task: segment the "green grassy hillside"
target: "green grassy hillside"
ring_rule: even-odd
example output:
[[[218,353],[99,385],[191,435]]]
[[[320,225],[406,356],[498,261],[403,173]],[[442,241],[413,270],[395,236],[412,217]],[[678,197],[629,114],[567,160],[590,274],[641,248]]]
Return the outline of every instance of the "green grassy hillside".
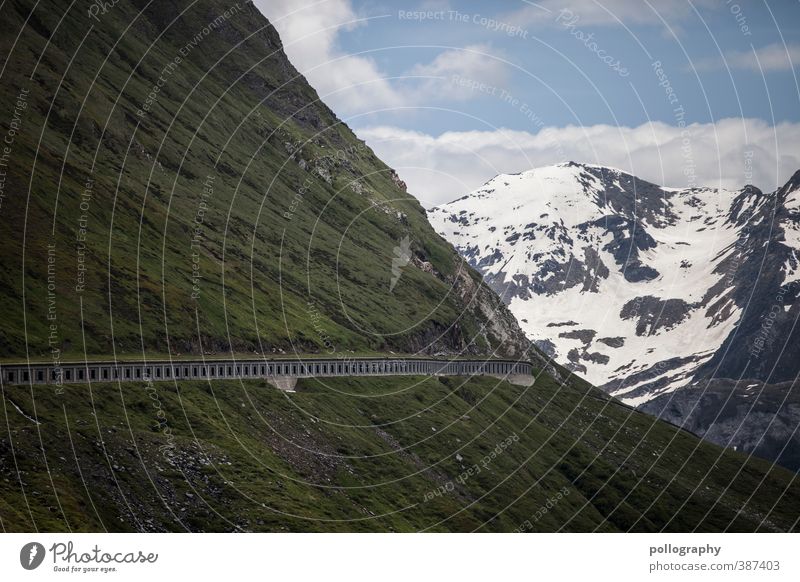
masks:
[[[3,245],[0,273],[0,346],[4,356],[48,356],[54,347],[65,355],[161,353],[319,351],[488,352],[519,353],[526,341],[507,310],[427,223],[424,211],[395,174],[325,106],[286,58],[274,27],[249,3],[229,4],[221,0],[197,2],[123,2],[90,19],[85,6],[14,0],[0,6],[0,52],[7,56],[0,86],[3,104],[23,102],[7,170],[0,228]]]
[[[0,314],[0,358],[146,357],[208,353],[484,353],[537,358],[504,305],[429,226],[423,210],[396,176],[326,108],[288,62],[273,27],[248,3],[131,0],[90,16],[90,4],[8,0],[0,6],[2,133],[12,141],[0,154]],[[300,380],[297,393],[283,393],[260,382],[196,382],[77,386],[1,387],[4,430],[0,430],[0,526],[5,531],[362,531],[626,531],[630,530],[785,531],[796,528],[800,493],[791,473],[715,446],[622,406],[589,386],[550,364],[528,389],[488,378],[384,378]]]
[[[69,386],[61,397],[49,390],[37,393],[35,410],[28,389],[6,389],[5,414],[10,429],[0,439],[3,478],[0,482],[0,522],[5,530],[97,530],[418,531],[555,531],[722,531],[784,531],[795,527],[800,513],[800,489],[788,471],[703,442],[689,434],[606,399],[595,391],[561,387],[542,374],[532,387],[521,387],[490,379],[441,378],[301,380],[297,394],[282,393],[257,382],[166,385],[119,390],[115,385]],[[39,419],[38,426],[22,414]]]

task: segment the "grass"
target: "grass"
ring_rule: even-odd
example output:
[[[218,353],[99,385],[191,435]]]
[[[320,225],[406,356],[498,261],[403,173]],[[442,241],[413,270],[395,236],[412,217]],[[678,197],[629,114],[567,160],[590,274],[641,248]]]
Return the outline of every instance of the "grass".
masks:
[[[513,531],[521,527],[537,531],[785,531],[797,526],[800,491],[790,472],[704,442],[683,431],[585,391],[558,385],[542,374],[530,389],[487,378],[384,378],[300,380],[297,393],[283,393],[256,381],[144,386],[100,384],[67,387],[61,396],[49,389],[5,388],[6,427],[0,443],[4,456],[0,520],[5,531],[235,531]],[[36,425],[18,412],[10,402],[42,424]],[[543,515],[540,510],[555,498],[558,502]]]
[[[88,27],[85,9],[54,1],[13,0],[0,6],[0,45],[6,58],[0,93],[7,114],[22,88],[31,90],[10,156],[0,213],[0,360],[49,360],[53,348],[67,361],[95,358],[182,357],[195,354],[399,353],[526,354],[527,342],[506,308],[432,229],[420,204],[400,187],[393,173],[330,111],[287,61],[275,31],[251,4],[203,39],[168,76],[147,116],[137,114],[168,63],[228,6],[220,0],[186,3],[118,3],[103,16],[102,26]],[[786,531],[795,529],[800,501],[792,473],[700,441],[687,433],[621,406],[576,378],[564,387],[542,372],[531,389],[486,378],[382,378],[299,380],[297,393],[283,393],[257,381],[139,385],[3,387],[3,426],[0,441],[0,526],[5,531],[507,531],[518,529],[550,531]],[[412,258],[390,291],[396,248],[408,236]]]
[[[473,282],[481,280],[431,228],[419,203],[396,184],[392,171],[319,101],[316,93],[287,61],[275,31],[251,4],[227,20],[225,28],[207,35],[169,76],[148,115],[136,115],[164,68],[200,30],[230,6],[220,0],[196,3],[171,25],[176,5],[153,2],[141,15],[134,4],[123,3],[103,15],[102,25],[88,31],[85,11],[50,0],[38,4],[25,0],[0,7],[0,45],[9,56],[0,90],[3,103],[13,103],[21,87],[30,88],[22,127],[15,140],[5,191],[19,193],[4,199],[0,235],[4,243],[0,280],[0,352],[4,358],[48,358],[51,347],[60,349],[65,358],[81,358],[84,353],[126,356],[215,352],[321,352],[331,345],[339,351],[382,352],[490,351],[501,344],[483,329],[493,316],[476,308],[476,292],[463,293],[459,269]],[[390,293],[394,249],[408,235],[414,259]],[[480,285],[477,297],[506,314],[500,301]],[[85,282],[78,278],[85,264]]]

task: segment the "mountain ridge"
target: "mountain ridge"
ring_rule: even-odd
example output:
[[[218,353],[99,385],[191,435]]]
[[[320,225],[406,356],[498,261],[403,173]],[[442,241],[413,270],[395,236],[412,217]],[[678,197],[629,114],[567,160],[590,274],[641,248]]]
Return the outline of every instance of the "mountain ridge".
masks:
[[[453,243],[512,309],[530,338],[548,355],[622,401],[649,410],[668,410],[671,393],[723,377],[748,384],[754,381],[785,385],[794,381],[800,371],[800,360],[796,356],[800,335],[795,324],[800,313],[800,260],[800,170],[783,186],[769,193],[750,185],[735,191],[709,188],[664,188],[616,169],[570,162],[511,175],[500,175],[466,196],[432,209],[428,213],[438,232]],[[681,415],[668,417],[678,423]]]
[[[744,303],[740,290],[745,284],[731,290],[721,289],[723,269],[740,279],[744,262],[739,255],[753,252],[753,248],[744,249],[745,237],[781,244],[793,251],[795,246],[785,244],[787,228],[791,234],[798,223],[786,210],[800,180],[799,170],[786,185],[769,194],[749,185],[737,191],[696,188],[687,189],[663,188],[614,168],[568,162],[515,174],[497,176],[470,194],[428,211],[439,232],[455,244],[464,257],[484,274],[490,284],[509,304],[520,319],[527,320],[524,308],[514,309],[515,301],[552,296],[579,285],[581,293],[598,293],[598,288],[618,271],[632,293],[618,311],[620,320],[637,319],[633,336],[650,335],[660,328],[680,325],[692,305],[704,308],[712,328],[722,321],[731,322],[709,347],[717,348],[734,330],[736,305],[725,305],[726,294],[739,293],[735,300]],[[714,252],[697,257],[715,265],[710,273],[702,273],[710,284],[688,295],[675,285],[686,285],[688,277],[677,280],[665,251],[658,255],[657,246],[666,247],[675,257],[690,251],[679,246],[691,246],[692,234],[712,245]],[[575,327],[565,322],[549,320],[542,325],[522,327],[552,353],[558,337],[536,338],[543,327]],[[573,357],[566,359],[577,373],[589,373],[588,379],[601,386],[614,380],[613,373],[591,373],[590,367]],[[793,252],[776,271],[784,270],[786,284],[792,284],[798,267]],[[688,254],[676,267],[689,270],[694,266]],[[769,220],[770,201],[780,206],[773,221]],[[655,280],[665,281],[659,288],[647,284]],[[686,357],[697,354],[677,351],[674,356]],[[679,222],[695,223],[693,232]],[[504,206],[499,216],[493,207]]]
[[[32,67],[38,66],[13,154],[19,162],[7,173],[7,190],[34,193],[29,205],[22,196],[6,199],[0,233],[8,243],[0,276],[0,302],[8,316],[0,321],[0,346],[5,356],[74,357],[242,352],[259,354],[384,351],[411,353],[494,354],[539,359],[508,310],[427,223],[424,210],[397,176],[324,103],[287,58],[276,30],[250,2],[232,7],[221,2],[159,5],[139,1],[113,6],[82,45],[67,34],[84,26],[86,15],[53,2],[49,13],[23,1],[8,9],[3,31],[26,29],[7,63],[3,95],[11,101]],[[399,271],[399,284],[391,287],[393,250],[408,236],[410,260]],[[158,38],[151,48],[142,44],[141,38]],[[53,137],[40,147],[39,133]],[[41,53],[40,63],[26,58]],[[48,275],[54,286],[48,298]]]

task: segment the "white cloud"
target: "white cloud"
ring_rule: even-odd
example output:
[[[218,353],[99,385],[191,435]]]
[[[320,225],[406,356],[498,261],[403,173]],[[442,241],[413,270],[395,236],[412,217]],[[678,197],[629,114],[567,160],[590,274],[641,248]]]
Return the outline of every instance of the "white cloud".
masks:
[[[726,65],[732,69],[744,69],[758,72],[787,71],[800,64],[800,45],[794,44],[786,45],[775,43],[754,50],[746,51],[730,51],[725,53],[723,57],[705,59],[694,62],[696,68],[701,71],[724,69]]]
[[[515,172],[570,159],[619,167],[661,185],[680,187],[687,186],[686,167],[695,167],[695,184],[736,188],[748,182],[770,191],[800,167],[800,124],[785,123],[773,127],[760,120],[726,119],[713,124],[691,125],[691,157],[683,158],[681,129],[661,123],[646,124],[636,127],[607,126],[544,128],[536,133],[506,129],[491,131],[449,132],[436,137],[424,133],[386,126],[361,128],[359,132],[385,161],[397,168],[414,193],[428,206],[461,196],[499,173]],[[339,34],[366,25],[347,0],[255,0],[280,33],[288,56],[335,111],[347,115],[383,108],[429,105],[437,100],[453,101],[481,96],[481,91],[468,90],[452,81],[455,76],[504,87],[509,70],[501,59],[492,57],[488,45],[472,45],[460,50],[445,50],[428,63],[409,67],[407,74],[431,78],[404,83],[388,79],[374,60],[365,55],[347,55],[338,45]],[[563,7],[580,16],[582,24],[617,25],[616,17],[630,25],[662,25],[661,17],[673,27],[693,15],[690,4],[683,0],[644,3],[639,0],[604,0],[600,2],[580,2],[576,0],[541,0],[546,11],[529,5],[516,13],[514,23],[524,25],[552,22]],[[758,61],[765,70],[786,70],[800,58],[800,47],[771,45],[758,50]],[[752,51],[726,54],[729,66],[748,69],[758,68]],[[753,150],[752,168],[745,167],[745,151]],[[699,62],[699,67],[716,68],[722,61]],[[713,0],[701,0],[696,6]]]
[[[373,59],[363,55],[349,55],[341,50],[337,41],[339,34],[368,24],[368,20],[355,12],[349,0],[255,0],[256,5],[274,25],[280,35],[290,61],[308,80],[327,104],[338,113],[357,114],[385,108],[408,107],[445,99],[467,99],[479,97],[479,93],[465,90],[452,82],[453,75],[490,84],[499,84],[505,77],[507,64],[491,55],[491,47],[487,45],[472,45],[459,49],[446,50],[438,54],[431,63],[413,66],[404,76],[423,76],[427,79],[389,80]]]
[[[416,102],[424,104],[426,100],[447,98],[461,100],[473,98],[477,95],[475,91],[466,90],[463,83],[475,81],[494,87],[504,86],[507,81],[508,69],[504,61],[492,56],[491,48],[486,44],[472,45],[456,50],[447,50],[442,52],[429,64],[419,64],[411,68],[409,75],[432,77],[435,78],[422,83],[413,93],[416,98]]]
[[[737,189],[748,182],[769,191],[782,184],[800,167],[800,123],[782,123],[774,127],[755,119],[726,119],[713,123],[688,125],[690,147],[687,152],[681,129],[660,122],[631,127],[600,126],[545,128],[537,133],[504,129],[489,131],[448,132],[436,137],[424,133],[387,126],[361,128],[357,132],[385,162],[396,169],[409,186],[409,191],[427,207],[455,199],[478,187],[499,173],[513,173],[569,160],[617,167],[652,182],[669,187],[705,186]]]
[[[348,31],[365,24],[365,20],[358,17],[348,0],[299,1],[295,0],[255,0],[255,4],[276,28],[281,37],[286,52],[293,65],[304,75],[321,96],[328,95],[325,100],[337,111],[361,111],[379,107],[393,107],[402,104],[402,98],[384,77],[373,60],[363,56],[347,55],[337,47],[337,36],[343,31]],[[356,85],[356,90],[345,90]]]

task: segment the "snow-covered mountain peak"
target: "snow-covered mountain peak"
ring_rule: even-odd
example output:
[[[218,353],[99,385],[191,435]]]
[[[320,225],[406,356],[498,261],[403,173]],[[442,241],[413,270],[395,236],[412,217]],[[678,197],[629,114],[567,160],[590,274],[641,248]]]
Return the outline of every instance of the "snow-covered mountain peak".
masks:
[[[797,171],[783,188],[783,195],[785,198],[784,204],[787,209],[800,210],[800,170]]]
[[[800,171],[783,189],[767,194],[750,185],[737,191],[707,188],[664,188],[615,168],[569,162],[509,175],[499,175],[465,197],[428,211],[432,225],[474,265],[509,305],[530,337],[541,347],[597,385],[604,385],[612,392],[635,404],[690,383],[704,367],[714,362],[743,319],[755,279],[761,277],[774,296],[780,286],[800,279],[800,263],[794,250],[800,246]],[[769,262],[778,279],[764,279],[762,263]]]

